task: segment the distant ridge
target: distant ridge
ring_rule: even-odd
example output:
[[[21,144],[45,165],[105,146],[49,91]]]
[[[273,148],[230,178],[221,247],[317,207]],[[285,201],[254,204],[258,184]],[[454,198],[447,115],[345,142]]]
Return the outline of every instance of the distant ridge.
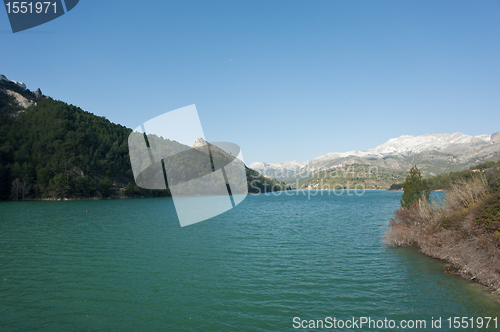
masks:
[[[484,135],[472,136],[457,132],[453,134],[430,134],[418,136],[403,135],[397,138],[393,138],[375,148],[364,151],[357,150],[345,152],[336,152],[323,154],[307,163],[296,161],[281,163],[270,163],[258,162],[249,166],[266,176],[284,180],[296,173],[309,171],[313,172],[323,169],[327,169],[355,164],[370,165],[393,170],[406,171],[415,163],[427,174],[437,174],[457,170],[465,169],[475,164],[500,158],[500,133],[494,133],[490,135]]]

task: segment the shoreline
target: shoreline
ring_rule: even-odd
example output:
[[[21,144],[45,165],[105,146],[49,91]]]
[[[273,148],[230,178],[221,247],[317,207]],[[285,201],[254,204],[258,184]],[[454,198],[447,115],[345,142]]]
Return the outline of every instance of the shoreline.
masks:
[[[484,283],[477,279],[478,278],[471,277],[467,274],[467,270],[465,270],[453,262],[448,259],[430,255],[422,251],[422,249],[418,245],[414,244],[408,247],[416,251],[420,254],[431,259],[437,260],[443,263],[446,267],[440,272],[450,274],[467,282],[471,285],[476,285],[487,295],[493,298],[494,301],[500,306],[500,288],[496,289],[491,286]]]
[[[115,195],[108,197],[100,197],[96,196],[92,197],[64,197],[56,198],[52,197],[40,198],[27,198],[23,200],[17,200],[18,202],[29,201],[68,201],[91,200],[102,200],[125,199],[150,198],[173,197],[171,196],[119,196]],[[363,189],[343,188],[341,189],[295,189],[281,190],[261,192],[248,192],[247,195],[271,194],[280,195],[276,193],[299,191],[299,192],[316,191],[339,192],[337,191],[346,192],[353,192],[376,191],[399,191],[401,190],[379,189]],[[16,202],[16,200],[0,200],[0,202]],[[187,196],[190,197],[200,197],[198,196]]]

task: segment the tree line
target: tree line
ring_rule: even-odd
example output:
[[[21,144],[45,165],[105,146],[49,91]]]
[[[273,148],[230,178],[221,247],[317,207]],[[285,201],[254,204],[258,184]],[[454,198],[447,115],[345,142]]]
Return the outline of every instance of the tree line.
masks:
[[[498,161],[490,161],[486,162],[473,166],[468,169],[460,171],[457,171],[430,176],[425,178],[429,190],[445,190],[449,189],[455,183],[459,181],[472,179],[477,173],[482,172],[490,172],[495,169],[500,168],[500,160]],[[399,190],[403,188],[403,183],[396,183],[391,185],[390,190]],[[491,186],[495,186],[497,184],[496,181],[498,181],[496,177],[490,177],[490,181],[494,181]]]
[[[85,111],[73,105],[47,98],[38,98],[36,104],[13,116],[13,112],[20,111],[11,97],[0,91],[0,131],[0,200],[18,200],[48,198],[81,198],[114,196],[118,194],[129,196],[170,196],[169,190],[146,190],[135,185],[130,160],[128,146],[128,137],[132,130],[121,125],[115,124],[104,118]],[[286,189],[285,184],[263,177],[251,169],[247,169],[247,176],[254,186],[262,187],[263,191]]]

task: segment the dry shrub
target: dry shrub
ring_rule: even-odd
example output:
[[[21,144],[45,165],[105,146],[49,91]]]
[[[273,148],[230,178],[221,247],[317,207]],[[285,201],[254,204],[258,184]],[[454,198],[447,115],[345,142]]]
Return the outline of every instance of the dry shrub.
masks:
[[[462,208],[468,207],[479,200],[489,189],[485,175],[481,173],[467,180],[463,179],[452,184],[450,190],[447,191],[444,204],[446,214],[451,214]]]
[[[389,230],[384,233],[383,240],[386,245],[393,246],[407,246],[416,242],[418,238],[418,234],[420,231],[420,226],[422,221],[419,212],[418,204],[413,204],[408,208],[401,208],[393,212],[394,216],[390,221],[389,226]]]
[[[449,222],[457,222],[461,225],[456,229],[463,229],[470,230],[472,226],[472,219],[466,216],[469,212],[469,208],[481,199],[489,190],[488,184],[484,174],[480,174],[467,180],[461,180],[451,185],[451,189],[447,191],[444,199],[440,199],[429,201],[423,199],[407,208],[401,208],[393,212],[394,216],[390,221],[388,232],[384,236],[384,240],[386,244],[399,246],[403,243],[411,244],[420,242],[416,235],[422,236],[436,233],[446,227]],[[393,243],[392,238],[398,239]],[[391,235],[392,231],[398,234]]]
[[[488,183],[484,174],[482,173],[467,180],[461,180],[453,183],[443,199],[438,199],[430,201],[422,200],[418,203],[416,208],[419,214],[418,219],[420,219],[422,224],[426,230],[433,232],[448,218],[450,218],[464,209],[468,208],[482,198],[489,190]]]
[[[434,235],[435,243],[421,243],[420,249],[426,255],[447,261],[453,264],[458,274],[467,279],[476,281],[497,291],[500,292],[500,250],[491,243],[491,237],[485,234],[466,239],[457,236],[457,232],[450,230],[445,230]]]
[[[394,217],[390,219],[389,229],[383,236],[384,243],[390,246],[400,246],[417,245],[424,254],[450,262],[455,266],[460,275],[488,286],[500,292],[500,239],[493,233],[488,233],[483,221],[481,225],[475,222],[477,214],[490,204],[492,194],[487,196],[489,189],[486,177],[482,173],[466,181],[462,180],[453,184],[443,199],[430,202],[423,200],[407,209],[401,209],[394,211]]]
[[[409,246],[414,242],[411,235],[410,236],[411,231],[410,227],[406,226],[402,224],[394,224],[390,229],[390,230],[385,232],[383,236],[383,241],[386,245],[391,246]],[[394,219],[392,217],[391,221]]]
[[[451,193],[458,197],[464,206],[468,205],[469,202],[474,202],[488,190],[488,184],[485,175],[481,173],[480,175],[473,177],[467,181],[463,180],[457,182],[452,185]]]

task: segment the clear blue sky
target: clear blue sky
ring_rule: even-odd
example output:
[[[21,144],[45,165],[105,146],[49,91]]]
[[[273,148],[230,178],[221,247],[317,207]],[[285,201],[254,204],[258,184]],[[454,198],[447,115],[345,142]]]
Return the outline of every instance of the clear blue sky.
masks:
[[[234,142],[241,146],[247,165],[257,161],[280,162],[291,160],[308,161],[324,153],[369,149],[397,136],[461,132],[471,135],[490,134],[500,130],[500,1],[399,1],[289,1],[223,1],[201,0],[164,1],[82,0],[73,10],[56,20],[24,32],[12,34],[5,10],[0,9],[0,72],[9,78],[25,82],[30,89],[41,88],[44,93],[131,128],[167,111],[196,103],[207,140]]]

